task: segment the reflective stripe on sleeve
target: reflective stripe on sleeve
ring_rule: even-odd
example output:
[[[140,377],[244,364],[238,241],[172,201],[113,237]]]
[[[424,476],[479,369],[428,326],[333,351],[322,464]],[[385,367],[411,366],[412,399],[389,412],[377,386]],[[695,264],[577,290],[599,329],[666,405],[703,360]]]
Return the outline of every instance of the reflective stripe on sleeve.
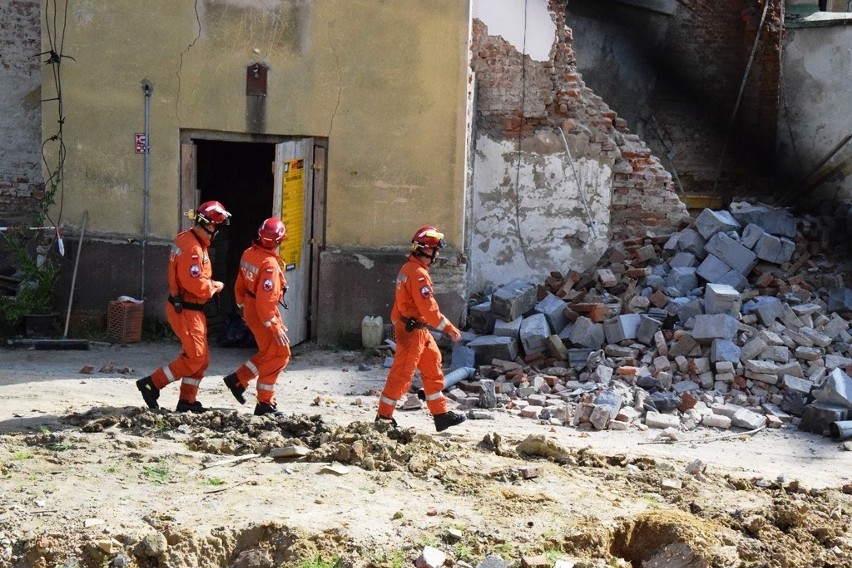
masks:
[[[448,319],[445,317],[443,317],[441,323],[435,328],[439,331],[443,331],[446,326],[450,323]]]
[[[276,319],[274,318],[267,321],[263,322],[263,326],[268,328],[272,326],[276,321]]]

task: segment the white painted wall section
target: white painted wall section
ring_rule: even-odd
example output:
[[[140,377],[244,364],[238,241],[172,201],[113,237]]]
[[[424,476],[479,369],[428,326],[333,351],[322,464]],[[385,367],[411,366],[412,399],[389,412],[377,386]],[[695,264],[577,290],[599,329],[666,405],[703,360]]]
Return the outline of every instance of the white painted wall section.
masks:
[[[501,37],[516,48],[518,52],[527,54],[531,59],[538,61],[549,61],[551,49],[556,37],[556,26],[548,7],[547,0],[473,0],[473,17],[483,22],[488,28],[489,35]]]
[[[513,143],[509,141],[498,142],[484,135],[476,140],[474,168],[471,239],[471,290],[481,290],[488,286],[499,286],[517,277],[538,283],[555,270],[565,273],[571,269],[583,271],[593,266],[609,245],[609,229],[612,171],[608,166],[592,160],[577,159],[574,166],[584,189],[595,230],[590,224],[579,188],[565,153],[545,154],[522,153],[520,159]],[[546,140],[552,146],[557,140]],[[559,136],[555,133],[544,136]]]

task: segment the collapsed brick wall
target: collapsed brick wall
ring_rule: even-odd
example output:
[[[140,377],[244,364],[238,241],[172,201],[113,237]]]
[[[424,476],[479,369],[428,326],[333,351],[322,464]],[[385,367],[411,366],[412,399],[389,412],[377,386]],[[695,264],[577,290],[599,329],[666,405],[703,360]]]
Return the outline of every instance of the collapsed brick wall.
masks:
[[[0,119],[0,218],[3,223],[26,223],[34,218],[44,191],[40,152],[41,120],[40,60],[37,54],[41,51],[40,18],[40,0],[7,0],[0,5]]]
[[[584,155],[574,155],[574,159],[586,158],[605,163],[613,169],[611,217],[611,235],[614,240],[643,237],[649,234],[663,234],[676,230],[687,215],[686,208],[675,195],[671,176],[639,137],[630,133],[626,122],[584,83],[576,68],[571,31],[566,25],[564,2],[552,0],[548,6],[556,22],[557,37],[549,62],[534,61],[498,36],[490,36],[485,25],[476,19],[473,25],[471,65],[477,76],[476,129],[497,139],[517,141],[520,148],[540,128],[554,129],[561,127],[569,138],[575,136],[587,139]]]

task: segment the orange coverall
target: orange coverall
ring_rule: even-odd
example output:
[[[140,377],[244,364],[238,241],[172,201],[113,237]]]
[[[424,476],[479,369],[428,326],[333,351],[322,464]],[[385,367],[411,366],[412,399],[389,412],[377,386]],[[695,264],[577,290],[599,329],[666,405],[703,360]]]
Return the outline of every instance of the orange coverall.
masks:
[[[433,416],[447,412],[447,403],[442,391],[444,387],[444,376],[442,370],[442,357],[434,338],[424,324],[441,331],[452,325],[440,311],[438,304],[433,295],[432,281],[429,275],[427,261],[410,253],[408,260],[402,267],[396,279],[395,301],[391,313],[395,334],[396,354],[379,401],[378,414],[386,419],[391,417],[401,396],[409,389],[415,369],[420,369],[428,409]],[[420,326],[407,332],[405,322],[406,318],[415,318]]]
[[[286,280],[276,251],[261,247],[255,242],[241,256],[240,269],[235,285],[235,299],[237,304],[243,306],[243,316],[257,343],[258,352],[239,368],[235,373],[242,387],[246,387],[249,381],[257,378],[257,401],[275,406],[274,395],[276,382],[280,373],[288,364],[291,354],[289,345],[280,343],[276,339],[288,330],[282,322],[278,308],[278,302],[283,298],[286,287]]]
[[[209,364],[209,354],[207,342],[207,323],[205,313],[199,308],[210,300],[217,290],[212,279],[212,269],[207,250],[210,241],[190,229],[178,234],[172,246],[168,268],[169,293],[171,297],[181,296],[184,307],[179,314],[170,301],[166,305],[166,315],[171,328],[180,340],[183,351],[174,361],[152,373],[151,378],[155,386],[159,389],[182,378],[179,398],[191,403],[195,402],[201,380]]]

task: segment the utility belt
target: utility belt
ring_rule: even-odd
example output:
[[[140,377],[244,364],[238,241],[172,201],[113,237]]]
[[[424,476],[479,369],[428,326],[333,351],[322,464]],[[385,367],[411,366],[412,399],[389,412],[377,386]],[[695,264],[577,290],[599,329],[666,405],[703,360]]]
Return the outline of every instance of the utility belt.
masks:
[[[400,319],[401,323],[403,323],[405,327],[406,331],[410,332],[416,329],[426,329],[427,325],[424,323],[419,321],[415,318],[410,318],[403,316]]]
[[[193,311],[203,311],[204,307],[204,304],[192,303],[188,302],[184,302],[181,296],[173,296],[169,295],[168,298],[168,302],[174,306],[176,313],[181,313],[185,309]]]

